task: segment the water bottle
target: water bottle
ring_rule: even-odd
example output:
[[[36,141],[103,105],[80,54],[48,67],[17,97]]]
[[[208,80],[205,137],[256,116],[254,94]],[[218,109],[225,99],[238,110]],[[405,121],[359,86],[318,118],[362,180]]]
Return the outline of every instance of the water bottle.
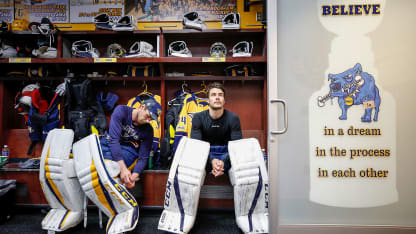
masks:
[[[8,147],[8,145],[4,145],[3,147],[1,156],[9,157],[10,153],[10,151]]]
[[[0,159],[0,163],[2,163],[8,159],[10,151],[9,150],[8,146],[6,145],[4,145],[2,149],[2,151]]]
[[[152,169],[153,167],[153,151],[151,151],[148,159],[148,169]]]

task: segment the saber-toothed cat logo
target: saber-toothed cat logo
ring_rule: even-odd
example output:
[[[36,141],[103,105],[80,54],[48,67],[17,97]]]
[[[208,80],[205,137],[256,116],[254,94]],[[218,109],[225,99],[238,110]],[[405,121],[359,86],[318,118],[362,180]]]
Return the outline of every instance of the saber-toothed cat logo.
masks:
[[[323,97],[319,96],[317,100],[318,106],[323,107],[328,99],[338,98],[338,103],[343,113],[339,117],[340,120],[347,120],[347,111],[351,106],[364,104],[364,114],[361,118],[361,122],[372,122],[372,111],[375,110],[373,121],[377,121],[381,99],[380,100],[379,90],[372,75],[363,71],[360,63],[357,63],[354,67],[338,74],[329,74],[328,79],[330,82],[329,86],[330,90],[328,94]]]

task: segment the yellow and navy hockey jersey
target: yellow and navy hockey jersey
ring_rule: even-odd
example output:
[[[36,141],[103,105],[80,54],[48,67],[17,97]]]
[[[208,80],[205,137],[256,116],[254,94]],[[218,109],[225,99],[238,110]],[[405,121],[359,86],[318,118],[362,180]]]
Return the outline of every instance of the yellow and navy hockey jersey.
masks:
[[[206,99],[202,99],[197,97],[193,94],[187,94],[184,99],[183,101],[183,105],[179,115],[179,121],[176,127],[174,142],[173,146],[173,150],[176,151],[176,148],[179,143],[180,139],[184,136],[190,137],[192,126],[192,119],[194,114],[208,109],[208,102]]]
[[[149,94],[151,95],[144,94],[140,95],[140,94],[137,96],[132,98],[128,101],[127,106],[135,108],[139,108],[141,104],[141,101],[148,98],[153,98],[156,102],[160,104],[161,102],[161,98],[159,95]],[[161,134],[161,129],[159,124],[154,120],[150,121],[150,123],[153,129],[153,134],[154,132],[152,147],[153,155],[156,155],[156,153],[159,147],[159,145]],[[160,124],[160,116],[158,116],[158,120]]]

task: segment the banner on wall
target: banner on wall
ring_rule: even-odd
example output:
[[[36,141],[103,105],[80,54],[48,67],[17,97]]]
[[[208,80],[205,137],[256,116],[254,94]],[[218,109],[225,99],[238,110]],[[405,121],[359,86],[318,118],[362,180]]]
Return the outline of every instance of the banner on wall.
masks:
[[[42,18],[46,17],[50,19],[52,23],[65,23],[69,22],[69,0],[15,0],[15,10],[14,14],[16,19],[24,19],[30,22],[40,22]]]
[[[126,14],[134,16],[138,21],[182,21],[184,14],[189,12],[196,11],[203,21],[220,21],[227,13],[236,12],[237,8],[236,3],[237,0],[224,0],[220,1],[210,0],[190,0],[186,1],[170,0],[126,0]]]
[[[71,23],[92,23],[95,16],[103,13],[107,13],[113,21],[116,21],[124,15],[124,0],[110,0],[106,1],[92,0],[70,0],[70,19]]]
[[[13,0],[5,0],[0,2],[0,21],[5,21],[11,23],[14,19],[14,6]]]
[[[336,34],[330,45],[329,61],[328,68],[322,76],[324,85],[309,98],[309,118],[310,200],[317,203],[330,206],[354,208],[373,207],[390,204],[398,201],[398,192],[396,186],[396,161],[397,157],[396,138],[396,103],[393,96],[382,87],[377,69],[374,63],[374,53],[371,39],[367,34],[376,29],[382,19],[386,4],[384,0],[367,1],[361,0],[318,0],[318,6],[319,18],[322,25],[329,31]]]

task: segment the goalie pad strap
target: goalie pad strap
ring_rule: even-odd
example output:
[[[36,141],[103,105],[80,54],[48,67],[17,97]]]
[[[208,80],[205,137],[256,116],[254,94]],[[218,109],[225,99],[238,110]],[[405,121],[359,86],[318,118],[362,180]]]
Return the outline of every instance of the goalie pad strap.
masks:
[[[38,141],[32,141],[28,149],[27,154],[27,155],[31,156],[29,155],[32,155],[33,151],[33,149],[35,145],[37,142]]]
[[[256,190],[255,195],[253,199],[252,204],[248,213],[248,217],[250,232],[254,231],[253,230],[252,217],[252,215],[257,204],[257,201],[260,195],[262,187],[263,187],[263,182],[260,170],[260,167],[258,170],[258,178],[259,176],[258,184]]]
[[[178,172],[179,166],[176,171],[176,173],[174,179],[174,186],[176,198],[179,210],[181,215],[180,226],[180,231],[183,232],[183,230],[185,214],[182,202],[182,200],[179,187],[178,176]]]

